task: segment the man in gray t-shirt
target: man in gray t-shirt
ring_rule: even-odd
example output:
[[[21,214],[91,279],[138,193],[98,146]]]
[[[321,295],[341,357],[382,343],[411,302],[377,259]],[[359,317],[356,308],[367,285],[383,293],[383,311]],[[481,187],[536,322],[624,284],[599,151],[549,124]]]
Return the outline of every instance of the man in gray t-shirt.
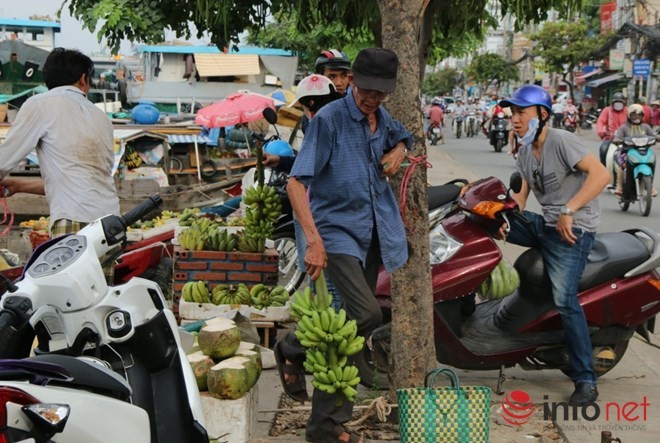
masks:
[[[609,173],[596,157],[588,151],[574,134],[551,128],[547,126],[552,114],[552,100],[544,89],[536,85],[526,85],[515,91],[510,99],[501,101],[499,106],[512,108],[512,124],[521,147],[517,161],[517,168],[523,177],[522,190],[513,196],[523,211],[531,190],[542,207],[543,215],[525,211],[529,224],[515,218],[506,237],[509,242],[523,246],[539,248],[543,257],[544,265],[551,282],[554,304],[561,317],[564,330],[565,344],[569,358],[571,374],[575,389],[570,398],[570,404],[582,405],[594,402],[598,397],[592,359],[592,347],[586,319],[578,298],[578,283],[583,272],[599,221],[600,213],[597,197],[610,180]]]

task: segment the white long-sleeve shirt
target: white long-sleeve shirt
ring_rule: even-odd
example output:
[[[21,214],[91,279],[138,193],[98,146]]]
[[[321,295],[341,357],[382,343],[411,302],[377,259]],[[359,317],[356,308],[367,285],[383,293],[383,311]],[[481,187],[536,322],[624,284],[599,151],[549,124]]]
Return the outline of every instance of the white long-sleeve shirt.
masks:
[[[119,202],[111,173],[114,155],[113,127],[106,115],[89,101],[81,90],[72,86],[63,86],[29,98],[22,106],[4,142],[0,146],[0,178],[5,176],[36,147],[37,154],[44,183],[46,197],[49,203],[51,223],[62,218],[87,223],[105,215],[119,213]]]

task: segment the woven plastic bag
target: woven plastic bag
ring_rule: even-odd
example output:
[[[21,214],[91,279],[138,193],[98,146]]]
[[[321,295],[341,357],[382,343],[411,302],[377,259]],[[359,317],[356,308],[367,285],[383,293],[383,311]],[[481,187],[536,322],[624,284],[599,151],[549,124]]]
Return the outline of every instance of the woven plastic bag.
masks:
[[[426,374],[424,388],[397,389],[398,409],[400,428],[401,443],[488,443],[490,416],[490,388],[482,386],[460,386],[456,373],[452,369],[444,368],[430,371]],[[451,386],[445,387],[433,387],[436,377],[441,374],[448,376],[451,382]]]

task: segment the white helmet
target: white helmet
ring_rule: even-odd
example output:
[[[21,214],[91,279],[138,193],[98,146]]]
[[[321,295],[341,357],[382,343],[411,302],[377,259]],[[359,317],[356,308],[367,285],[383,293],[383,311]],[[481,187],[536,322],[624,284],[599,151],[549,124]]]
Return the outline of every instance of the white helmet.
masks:
[[[328,96],[336,91],[334,85],[330,79],[320,74],[312,74],[302,79],[296,87],[296,100],[289,105],[290,108],[300,102],[302,104],[306,106],[308,105],[304,99],[308,97]]]

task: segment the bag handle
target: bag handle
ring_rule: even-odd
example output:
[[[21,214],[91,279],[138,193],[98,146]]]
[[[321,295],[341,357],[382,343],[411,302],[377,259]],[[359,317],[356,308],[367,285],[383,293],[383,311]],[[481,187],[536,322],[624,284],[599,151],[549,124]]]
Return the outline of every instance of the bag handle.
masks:
[[[436,377],[440,374],[445,374],[450,380],[452,388],[460,388],[460,386],[457,374],[451,369],[447,368],[442,368],[429,371],[426,375],[424,384],[425,388],[430,388],[434,386]],[[429,383],[429,377],[432,377],[430,381]]]

